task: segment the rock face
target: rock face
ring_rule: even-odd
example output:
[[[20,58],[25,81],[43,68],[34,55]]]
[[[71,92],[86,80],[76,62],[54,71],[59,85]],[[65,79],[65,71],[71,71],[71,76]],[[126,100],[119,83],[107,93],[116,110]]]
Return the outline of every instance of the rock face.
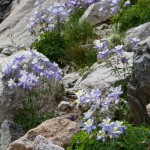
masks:
[[[0,60],[0,112],[1,110],[0,117],[0,125],[5,119],[11,120],[21,107],[22,109],[22,100],[24,100],[20,97],[24,95],[19,95],[19,98],[16,98],[14,97],[18,95],[17,94],[16,92],[14,95],[13,90],[9,89],[8,88],[3,85],[5,85],[5,81],[3,80],[2,82],[2,70],[3,66],[5,66],[8,62],[12,62],[12,61],[15,57],[19,57],[23,55],[26,57],[27,63],[31,63],[28,61],[31,57],[32,58],[31,52],[27,51],[20,51],[8,57],[1,59]],[[58,103],[61,101],[61,95],[63,90],[62,85],[61,83],[56,82],[52,82],[51,89],[51,96],[48,98],[42,99],[44,100],[40,102],[41,108],[39,109],[49,112],[49,111],[53,111],[55,110],[55,103],[57,107],[58,104],[57,105],[56,103]],[[35,101],[35,103],[37,102],[39,101]],[[15,99],[15,103],[14,100],[14,98]]]
[[[67,74],[63,77],[63,83],[65,87],[65,88],[69,88],[71,85],[74,86],[74,84],[78,79],[80,77],[79,73],[75,72]]]
[[[109,37],[110,36],[112,32],[112,28],[111,25],[105,24],[105,23],[95,28],[95,32],[99,37],[104,38]]]
[[[44,137],[48,140],[52,141],[52,143],[65,148],[69,142],[72,136],[79,131],[79,127],[77,123],[67,119],[63,117],[59,117],[57,118],[53,118],[55,119],[48,120],[42,123],[42,124],[35,128],[28,131],[24,136],[17,140],[13,142],[10,146],[8,150],[33,150],[34,144],[37,143],[43,143],[42,141],[38,142],[39,141],[36,137],[39,135],[43,136]],[[45,149],[40,149],[41,150],[47,150]],[[49,145],[49,144],[50,143],[46,144]],[[36,150],[40,150],[38,149],[36,149]],[[36,141],[35,143],[33,142]]]
[[[12,6],[12,4],[13,0],[1,0],[0,3],[0,23],[8,16],[11,10]]]
[[[101,3],[99,2],[97,3],[95,3],[89,6],[88,8],[80,19],[80,23],[81,22],[85,20],[88,21],[91,25],[95,25],[100,23],[106,20],[108,18],[99,15],[98,10],[100,9]]]
[[[37,11],[37,9],[39,9],[34,7],[35,0],[14,0],[13,6],[12,10],[10,14],[0,25],[0,48],[1,48],[7,45],[15,47],[21,47],[19,46],[24,45],[27,47],[29,47],[31,43],[33,38],[27,30],[27,24],[35,11]],[[57,0],[43,0],[40,5],[42,9],[46,8],[55,2],[59,1]],[[9,0],[1,0],[5,2]],[[65,2],[65,0],[61,0],[61,1]]]
[[[33,150],[63,150],[65,149],[61,147],[56,145],[52,144],[50,140],[47,139],[40,135],[39,135],[35,138],[34,143],[34,145]]]
[[[23,136],[23,132],[24,133],[21,127],[21,126],[18,125],[11,121],[8,121],[6,120],[2,123],[1,130],[0,136],[1,134],[0,142],[0,146],[1,144],[0,149],[2,150],[6,150],[11,142],[12,142],[18,139],[22,136]]]
[[[149,103],[146,107],[149,117],[150,115],[150,105]]]
[[[86,89],[91,89],[96,88],[100,89],[104,94],[108,89],[108,88],[114,84],[115,82],[119,81],[118,77],[114,76],[116,75],[111,75],[112,71],[111,73],[111,68],[108,68],[105,62],[100,64],[96,63],[92,66],[88,72],[87,72],[78,80],[75,88]],[[133,53],[126,53],[126,55],[129,60],[129,63],[131,67],[132,65],[132,61]],[[122,67],[121,65],[120,67]]]
[[[137,27],[131,29],[126,33],[126,37],[124,39],[124,43],[125,45],[129,45],[130,43],[130,39],[134,37],[141,40],[142,41],[147,39],[150,35],[150,22],[143,24]],[[132,51],[132,47],[130,46],[128,47],[127,48],[128,51]]]
[[[90,5],[86,11],[85,12],[80,19],[80,22],[84,21],[84,20],[89,22],[91,25],[95,25],[100,24],[106,21],[112,14],[110,15],[111,6],[109,1],[102,1],[100,2],[95,3],[91,5]],[[99,11],[100,8],[104,6],[105,4],[106,10],[106,11],[102,13]]]
[[[146,107],[150,102],[150,36],[145,40],[140,42],[137,49],[134,54],[133,67],[132,77],[130,82],[129,83],[128,88],[128,92],[129,100],[131,107],[134,119],[134,122],[137,124],[149,124],[150,126],[150,118],[147,113]]]
[[[71,106],[70,107],[70,102],[66,101],[61,101],[58,106],[58,109],[62,111],[64,111],[70,108]]]

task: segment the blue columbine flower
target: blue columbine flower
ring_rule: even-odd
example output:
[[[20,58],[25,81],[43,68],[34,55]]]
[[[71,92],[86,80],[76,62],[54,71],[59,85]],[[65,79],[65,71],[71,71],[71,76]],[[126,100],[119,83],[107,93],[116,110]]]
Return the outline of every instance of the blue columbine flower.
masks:
[[[131,4],[130,0],[129,0],[125,2],[123,6],[126,7],[131,5]]]
[[[41,1],[42,0],[36,0],[35,4],[33,5],[36,7],[40,5]]]
[[[140,39],[135,38],[131,38],[131,44],[136,45],[140,42]]]
[[[10,79],[8,82],[8,87],[12,89],[13,88],[17,86],[17,84],[15,82],[15,77],[14,79]]]
[[[90,119],[89,119],[85,122],[84,123],[84,128],[81,130],[86,130],[88,133],[89,135],[93,129],[96,129],[96,127],[97,126],[93,125],[94,121],[94,118]]]
[[[106,136],[106,135],[105,131],[101,130],[99,130],[97,136],[97,140],[102,140],[104,143]]]
[[[114,88],[112,87],[110,88],[111,92],[112,93],[108,94],[108,97],[113,97],[114,99],[118,99],[119,97],[123,92],[121,89],[121,85],[119,86]]]

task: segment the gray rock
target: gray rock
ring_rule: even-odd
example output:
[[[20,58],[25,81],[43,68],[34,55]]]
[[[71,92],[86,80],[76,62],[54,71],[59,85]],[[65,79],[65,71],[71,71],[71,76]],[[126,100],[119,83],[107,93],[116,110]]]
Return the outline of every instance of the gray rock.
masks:
[[[9,15],[11,11],[12,5],[13,0],[1,0],[0,3],[0,23]]]
[[[0,54],[0,59],[7,57],[6,55],[2,54]]]
[[[67,74],[63,77],[63,83],[65,87],[65,88],[69,88],[70,86],[70,84],[74,84],[78,79],[80,77],[79,73],[75,72]]]
[[[55,145],[49,140],[40,135],[39,135],[37,136],[36,137],[34,141],[34,145],[33,150],[63,150],[65,149],[59,146]]]
[[[128,85],[128,97],[131,107],[133,115],[134,121],[137,124],[149,124],[150,126],[150,118],[147,113],[146,107],[150,102],[150,37],[147,38],[147,39],[139,43],[139,44],[134,54],[133,67],[132,73],[131,80]]]
[[[109,25],[107,24],[103,24],[95,28],[95,33],[102,38],[104,38],[109,37],[112,32],[112,27]]]
[[[143,24],[137,27],[133,28],[128,31],[127,32],[123,42],[124,42],[125,46],[130,44],[130,39],[134,37],[141,40],[142,41],[147,39],[150,35],[150,22]],[[129,51],[133,51],[134,50],[132,46],[128,46],[127,49]],[[137,48],[136,46],[135,50]]]
[[[110,7],[110,2],[107,1],[103,2],[105,1],[101,2],[103,1],[95,3],[91,5],[90,5],[83,15],[82,16],[79,21],[80,22],[84,21],[84,20],[89,22],[91,25],[95,25],[100,24],[104,22],[111,16],[113,15],[110,15],[110,11],[111,5]],[[99,10],[101,6],[104,6],[105,4],[106,9],[105,13],[100,13]]]
[[[111,68],[107,67],[107,64],[105,62],[100,64],[96,63],[91,67],[89,71],[88,71],[78,80],[76,85],[75,88],[84,89],[91,89],[96,88],[100,89],[103,93],[107,93],[106,92],[108,89],[110,87],[116,82],[120,81],[120,79],[114,75],[110,74],[113,72],[111,72]],[[129,66],[132,67],[132,61],[133,53],[127,53],[126,51],[126,55],[129,60]],[[123,67],[122,65],[118,65],[119,68]],[[121,75],[122,79],[124,79],[123,74]]]
[[[70,107],[70,102],[65,101],[61,101],[58,106],[58,109],[62,111],[64,111],[70,108],[71,106]]]
[[[11,142],[12,142],[18,139],[22,136],[23,136],[23,132],[24,133],[21,126],[14,123],[15,122],[5,120],[2,124],[1,127],[1,136],[0,141],[1,145],[0,149],[2,150],[6,150]]]
[[[149,117],[150,115],[150,105],[149,103],[146,107]]]
[[[8,55],[9,56],[18,51],[17,50],[17,49],[8,48],[4,48],[1,53],[5,55]]]

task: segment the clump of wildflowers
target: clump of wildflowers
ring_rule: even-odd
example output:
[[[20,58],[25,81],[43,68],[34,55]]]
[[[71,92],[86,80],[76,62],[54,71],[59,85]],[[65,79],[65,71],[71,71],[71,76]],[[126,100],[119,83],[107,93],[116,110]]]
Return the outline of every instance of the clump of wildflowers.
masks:
[[[109,14],[112,15],[116,14],[120,9],[119,2],[120,4],[120,0],[102,0],[101,3],[101,7],[99,9],[99,13],[101,13],[105,15]]]
[[[78,9],[84,8],[94,3],[100,1],[98,0],[70,0],[70,1],[67,5],[67,3],[56,2],[52,5],[48,7],[44,10],[40,9],[40,8],[35,12],[34,13],[30,20],[31,21],[27,24],[27,28],[31,33],[34,32],[40,32],[42,28],[42,32],[50,31],[54,29],[60,23],[62,23],[63,24],[66,18],[73,13],[76,8],[80,8]],[[40,5],[41,1],[42,0],[37,0],[34,5],[36,7]]]
[[[106,43],[106,41],[100,42],[100,40],[95,40],[95,41],[94,45],[95,43],[94,49],[95,47],[98,51],[98,56],[97,54],[98,59],[106,60],[109,56],[110,54],[110,52]]]
[[[42,54],[32,50],[29,51],[26,51],[22,53],[21,52],[11,58],[11,61],[10,61],[4,65],[2,69],[3,81],[3,92],[14,105],[13,107],[7,110],[7,111],[12,113],[15,121],[23,126],[25,130],[32,128],[36,126],[50,116],[50,114],[53,110],[53,107],[56,102],[56,95],[61,97],[62,88],[60,88],[60,86],[59,82],[61,81],[62,77],[62,71],[56,63],[48,61],[50,60]],[[26,115],[23,118],[22,115]],[[60,93],[60,95],[57,94]]]
[[[123,124],[123,122],[119,121],[111,122],[111,120],[108,116],[107,118],[102,120],[104,121],[98,125],[98,126],[102,128],[102,129],[98,131],[97,137],[97,141],[98,140],[102,139],[100,140],[105,141],[105,140],[108,136],[110,139],[118,138],[121,133],[122,135],[123,131],[127,128],[121,124]]]
[[[120,10],[120,4],[121,0],[101,0],[101,7],[99,9],[99,13],[103,14],[104,15],[113,15],[119,12]],[[126,7],[127,7],[131,4],[130,0],[129,0],[125,2],[123,6]]]
[[[94,48],[97,49],[98,54],[97,55],[98,60],[102,61],[106,61],[107,65],[112,68],[112,73],[113,73],[120,79],[118,80],[122,80],[124,79],[128,76],[130,71],[130,67],[128,63],[128,60],[126,56],[125,49],[124,45],[118,45],[113,48],[114,49],[109,49],[109,47],[106,41],[95,40],[94,43]],[[133,46],[137,45],[140,41],[140,40],[135,38],[131,38],[131,43]],[[120,66],[121,64],[122,68],[121,70]],[[110,57],[111,55],[111,59]]]
[[[77,102],[77,109],[80,105],[81,106],[85,108],[89,110],[88,111],[84,113],[84,115],[83,119],[84,125],[83,130],[85,130],[89,133],[87,134],[91,134],[93,130],[95,130],[100,127],[102,129],[97,132],[97,140],[100,140],[105,141],[105,139],[109,137],[110,139],[118,138],[119,135],[122,134],[125,128],[125,126],[121,125],[124,123],[119,121],[111,122],[111,118],[113,114],[113,111],[112,111],[120,101],[120,95],[123,93],[121,89],[121,86],[119,86],[114,88],[112,87],[110,88],[109,92],[106,97],[104,97],[99,89],[94,89],[90,91],[84,90],[79,90],[79,91],[75,93],[77,97],[76,104]]]
[[[68,7],[68,10],[69,14],[72,14],[76,8],[80,8],[81,9],[87,7],[92,4],[97,2],[100,0],[70,0]]]
[[[17,57],[15,57],[12,61],[5,65],[2,69],[3,76],[5,77],[10,76],[8,77],[13,77],[8,80],[8,87],[12,88],[11,89],[15,87],[22,87],[25,89],[27,89],[32,90],[32,89],[36,84],[40,82],[40,78],[44,78],[47,80],[55,79],[60,81],[62,77],[61,78],[62,72],[61,70],[56,63],[53,63],[49,61],[49,59],[44,56],[44,55],[32,50],[29,52],[30,57],[26,58],[24,55]]]
[[[31,32],[41,32],[42,29],[42,32],[50,31],[54,29],[56,26],[59,20],[59,23],[64,21],[67,16],[68,16],[68,12],[66,6],[66,4],[59,2],[55,3],[52,6],[48,7],[44,10],[39,9],[35,12],[34,13],[30,20],[30,21],[27,26],[28,30]],[[40,1],[36,1],[35,6],[38,6],[40,3]]]

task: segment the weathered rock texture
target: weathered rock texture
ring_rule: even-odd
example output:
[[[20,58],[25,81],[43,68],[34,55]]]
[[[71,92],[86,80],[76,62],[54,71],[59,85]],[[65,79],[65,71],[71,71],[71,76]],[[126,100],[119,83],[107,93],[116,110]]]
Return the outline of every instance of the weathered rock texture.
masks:
[[[63,83],[65,87],[65,88],[69,88],[71,85],[74,86],[74,84],[78,79],[80,77],[79,73],[75,72],[67,74],[63,77]]]
[[[95,3],[91,5],[90,5],[86,11],[85,12],[80,19],[80,22],[84,21],[84,20],[89,22],[91,25],[95,25],[100,24],[104,22],[111,16],[113,15],[111,14],[110,13],[110,8],[111,10],[110,2],[108,1],[102,1],[100,2]],[[99,9],[104,6],[105,4],[106,9],[105,9],[106,11],[102,13],[99,12]]]
[[[0,3],[0,23],[8,16],[11,10],[12,6],[12,4],[13,0],[1,0]]]
[[[149,103],[146,107],[148,115],[150,116],[150,105]]]
[[[131,106],[134,119],[134,122],[137,124],[149,124],[150,126],[150,117],[149,117],[147,112],[146,107],[150,102],[150,37],[147,38],[147,39],[139,43],[139,45],[137,49],[134,54],[133,67],[132,77],[130,83],[129,81],[128,90],[129,101]]]
[[[147,39],[150,35],[150,22],[143,24],[137,27],[131,29],[126,33],[126,37],[124,39],[124,43],[125,45],[129,45],[131,41],[131,38],[136,38],[141,40],[142,41]],[[129,51],[133,51],[133,47],[132,46],[128,46],[127,49]]]
[[[114,83],[120,81],[120,80],[116,75],[112,75],[112,71],[110,70],[113,68],[108,67],[106,63],[104,62],[100,64],[96,63],[77,81],[75,88],[86,89],[91,89],[96,88],[100,89],[103,93],[107,93],[105,92],[109,90],[107,89],[112,86],[113,86]],[[133,58],[132,60],[133,54],[134,53],[126,53],[126,55],[129,60],[130,67],[132,66]],[[121,64],[117,67],[121,67],[121,68],[123,67]],[[123,74],[121,75],[122,79],[124,79]]]
[[[2,123],[0,137],[1,137],[0,140],[0,149],[2,150],[6,150],[11,142],[12,142],[18,139],[22,136],[23,136],[23,132],[24,133],[21,127],[21,126],[18,125],[11,121],[8,121],[6,120]]]
[[[55,119],[48,120],[42,123],[42,124],[35,128],[28,131],[24,136],[19,139],[15,141],[10,145],[9,150],[33,150],[34,142],[35,138],[39,135],[40,135],[46,138],[51,141],[52,141],[52,143],[65,148],[68,144],[72,136],[79,131],[79,125],[75,122],[69,120],[63,117],[59,117],[57,118],[53,118]],[[44,148],[43,150],[45,150]]]
[[[51,141],[47,139],[40,135],[39,135],[35,138],[34,143],[33,150],[63,150],[65,149],[61,147],[53,144],[52,142],[51,144]]]

